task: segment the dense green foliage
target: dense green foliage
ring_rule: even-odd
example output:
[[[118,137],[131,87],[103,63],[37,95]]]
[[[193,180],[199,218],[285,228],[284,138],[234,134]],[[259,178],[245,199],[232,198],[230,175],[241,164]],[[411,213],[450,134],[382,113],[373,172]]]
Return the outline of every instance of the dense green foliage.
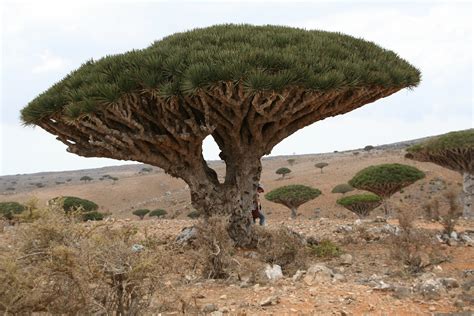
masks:
[[[363,203],[380,202],[383,200],[380,196],[373,194],[356,194],[358,195],[353,195],[345,197],[342,198],[337,200],[338,205],[347,206],[359,203]]]
[[[414,167],[395,163],[396,164],[384,164],[368,167],[358,172],[349,182],[349,184],[356,188],[373,192],[377,194],[383,194],[379,191],[386,191],[387,195],[391,195],[402,188],[415,182],[425,177],[423,172]]]
[[[335,186],[331,192],[334,193],[340,193],[344,194],[346,193],[354,190],[354,188],[350,185],[346,183],[342,184],[339,184]]]
[[[63,208],[66,212],[73,211],[79,208],[80,208],[85,212],[89,212],[94,211],[98,209],[98,205],[95,203],[89,200],[71,196],[67,196],[63,197],[59,197],[54,199],[54,200],[58,199],[62,199],[63,203]]]
[[[273,190],[265,195],[265,198],[270,201],[281,204],[291,208],[296,208],[300,206],[300,205],[318,197],[321,193],[320,190],[303,185],[288,185]]]
[[[280,168],[276,170],[276,174],[282,175],[283,178],[286,174],[292,173],[291,172],[291,170],[289,168],[283,167],[281,168]]]
[[[83,220],[86,221],[96,221],[103,220],[104,216],[104,214],[96,211],[91,211],[93,212],[87,212],[83,214],[82,215]]]
[[[345,88],[373,86],[390,87],[415,87],[420,81],[420,72],[392,51],[386,50],[371,42],[338,33],[268,25],[260,26],[227,24],[198,29],[165,37],[147,48],[88,61],[29,103],[22,111],[22,119],[25,124],[34,124],[43,118],[60,111],[70,118],[76,118],[80,115],[95,112],[106,106],[117,104],[120,98],[127,93],[140,93],[147,92],[167,98],[176,95],[193,93],[200,89],[206,89],[221,81],[241,82],[246,89],[253,91],[272,90],[280,91],[289,86],[297,86],[316,91],[325,91]]]
[[[149,217],[154,217],[152,216],[158,217],[162,217],[166,215],[167,213],[167,211],[163,209],[156,209],[154,210],[149,213]]]
[[[7,219],[12,219],[14,214],[18,214],[22,213],[25,209],[25,206],[17,202],[0,202],[0,216],[1,216]]]
[[[371,145],[368,145],[364,147],[364,151],[370,151],[374,149],[375,147]]]
[[[149,212],[150,214],[150,210],[148,209],[138,209],[132,212],[132,213],[137,216],[141,219],[143,219]]]
[[[449,149],[469,148],[474,149],[474,129],[467,129],[469,130],[456,131],[445,134],[431,139],[424,143],[412,146],[407,149],[407,152],[411,153],[424,152],[432,152],[441,151]]]

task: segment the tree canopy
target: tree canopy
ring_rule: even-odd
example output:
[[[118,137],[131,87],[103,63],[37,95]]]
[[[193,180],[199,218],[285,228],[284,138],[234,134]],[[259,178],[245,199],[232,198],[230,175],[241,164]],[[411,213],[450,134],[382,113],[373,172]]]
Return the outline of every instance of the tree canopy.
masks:
[[[446,168],[463,173],[464,171],[474,175],[474,129],[467,129],[469,130],[456,131],[445,134],[431,139],[421,144],[418,144],[408,148],[406,158],[428,162],[432,162]]]
[[[17,202],[0,202],[0,216],[5,217],[3,218],[9,219],[13,218],[14,213],[15,214],[19,214],[23,212],[26,209],[25,206]]]
[[[270,201],[277,203],[282,204],[290,208],[297,208],[301,205],[317,197],[321,194],[320,190],[303,185],[288,185],[273,190],[265,195],[265,198]]]
[[[22,119],[27,124],[35,124],[42,118],[61,110],[66,116],[72,119],[110,105],[117,104],[131,91],[142,91],[165,97],[183,94],[192,94],[201,88],[207,88],[221,81],[241,81],[248,90],[281,90],[288,86],[300,86],[310,90],[323,91],[352,87],[370,86],[393,87],[412,87],[419,84],[420,72],[393,52],[383,49],[371,42],[338,33],[306,30],[280,26],[260,26],[227,24],[198,29],[168,36],[146,48],[88,61],[34,100],[22,112]]]
[[[400,164],[393,163],[395,164],[384,164],[368,167],[358,172],[349,182],[350,185],[358,189],[365,190],[372,192],[383,197],[389,197],[401,189],[425,177],[423,172],[414,167]]]
[[[346,193],[354,190],[354,188],[350,185],[346,183],[342,183],[344,184],[339,184],[335,186],[331,192],[334,193],[340,193],[344,194]]]
[[[289,168],[283,167],[278,169],[277,169],[275,173],[281,175],[283,176],[281,177],[285,177],[285,175],[291,173],[291,170]]]
[[[360,217],[365,217],[375,208],[381,205],[383,199],[379,196],[374,194],[356,194],[358,195],[353,195],[341,198],[337,200],[338,204],[355,213]]]
[[[73,211],[81,207],[84,212],[89,212],[94,211],[98,209],[98,205],[92,201],[72,196],[65,196],[63,197],[58,197],[53,199],[53,201],[57,200],[62,199],[63,207],[63,208],[66,212]]]

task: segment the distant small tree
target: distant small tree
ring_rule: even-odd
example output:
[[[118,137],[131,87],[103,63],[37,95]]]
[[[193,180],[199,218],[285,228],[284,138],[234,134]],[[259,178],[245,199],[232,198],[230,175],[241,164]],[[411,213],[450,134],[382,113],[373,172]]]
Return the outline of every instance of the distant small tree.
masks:
[[[374,194],[359,194],[357,195],[353,195],[341,198],[337,200],[337,203],[342,206],[358,215],[361,218],[368,216],[371,211],[377,207],[381,205],[382,201],[381,197]]]
[[[112,184],[114,184],[120,179],[117,177],[109,177],[110,180],[112,180]]]
[[[132,213],[137,216],[142,220],[143,220],[145,216],[149,213],[150,213],[150,210],[148,209],[138,209],[132,212]]]
[[[294,219],[297,217],[297,210],[299,206],[311,200],[317,198],[321,194],[320,190],[303,185],[288,185],[273,190],[265,195],[266,199],[272,202],[281,204],[287,206],[291,211],[291,218]]]
[[[329,165],[328,163],[324,162],[319,162],[321,163],[316,163],[315,166],[316,168],[320,168],[321,169],[321,173],[323,173],[323,168],[324,168]]]
[[[395,193],[421,179],[426,175],[421,171],[414,167],[400,164],[380,164],[382,165],[371,166],[360,171],[348,182],[355,188],[371,192],[383,198],[385,215],[388,216],[389,210],[388,211],[387,199]]]
[[[280,168],[276,170],[276,174],[282,175],[282,178],[284,178],[286,174],[292,173],[291,172],[291,170],[289,168],[283,167],[281,168]]]
[[[346,193],[354,190],[354,188],[350,185],[346,183],[342,183],[344,184],[339,184],[335,186],[331,192],[334,193],[341,193],[342,195],[346,195],[344,194]]]
[[[49,203],[54,202],[61,201],[62,203],[63,208],[65,212],[76,211],[74,210],[80,209],[84,212],[88,212],[95,211],[98,209],[98,205],[92,201],[72,196],[66,196],[62,197],[57,197],[49,201],[51,202]]]
[[[149,167],[143,167],[140,172],[143,173],[148,173],[152,172],[153,169]]]
[[[19,214],[23,212],[26,209],[25,206],[17,202],[0,202],[0,216],[5,218],[11,220],[15,214]]]
[[[364,147],[364,151],[368,151],[368,152],[374,149],[375,147],[371,145],[368,145]]]
[[[460,173],[463,177],[463,215],[466,217],[474,217],[474,129],[451,132],[434,138],[424,143],[413,146],[407,149],[407,153],[405,157],[411,159],[424,162],[431,162],[441,166]]]
[[[156,209],[154,210],[149,213],[149,217],[164,217],[167,213],[167,211],[163,209]]]
[[[84,176],[80,178],[80,181],[84,181],[84,183],[85,183],[89,182],[93,180],[94,179],[88,176]]]
[[[292,158],[288,158],[290,159],[287,159],[288,164],[291,166],[293,166],[295,164],[296,160],[297,159]]]

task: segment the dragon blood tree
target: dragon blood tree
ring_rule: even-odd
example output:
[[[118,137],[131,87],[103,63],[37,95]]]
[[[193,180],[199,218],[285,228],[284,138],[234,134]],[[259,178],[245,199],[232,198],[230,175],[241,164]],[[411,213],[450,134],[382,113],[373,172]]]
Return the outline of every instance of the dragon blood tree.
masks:
[[[468,217],[474,217],[474,208],[473,204],[474,200],[474,129],[451,132],[434,138],[422,144],[415,145],[407,149],[407,153],[405,157],[411,159],[424,162],[431,162],[446,168],[459,172],[463,175],[463,186],[464,196],[463,203],[464,205],[463,216]]]
[[[297,217],[297,211],[298,207],[307,202],[318,197],[322,192],[318,189],[313,188],[303,185],[288,185],[273,190],[265,195],[266,199],[272,202],[281,204],[287,207],[291,210],[291,218],[294,219]]]
[[[420,72],[393,52],[366,41],[338,33],[305,30],[279,26],[220,25],[175,34],[158,41],[146,48],[87,62],[29,103],[22,111],[22,119],[25,125],[37,125],[54,135],[68,147],[67,151],[86,157],[102,157],[138,161],[164,169],[170,175],[181,178],[189,185],[193,207],[206,216],[219,213],[229,215],[229,235],[241,246],[251,244],[253,238],[250,211],[262,169],[260,158],[270,153],[274,146],[299,129],[325,118],[345,113],[404,89],[416,86],[420,80]],[[221,150],[220,156],[226,165],[225,181],[219,182],[216,172],[207,165],[202,152],[202,142],[210,134]]]
[[[424,178],[425,174],[416,168],[411,166],[393,163],[395,164],[384,164],[368,167],[358,172],[348,183],[355,188],[371,192],[383,198],[385,215],[389,215],[387,200],[389,198],[395,193],[421,179]]]
[[[364,218],[368,216],[371,211],[382,204],[382,199],[380,196],[373,194],[356,194],[358,195],[353,195],[341,198],[337,200],[337,203],[342,206],[358,215],[360,218]]]

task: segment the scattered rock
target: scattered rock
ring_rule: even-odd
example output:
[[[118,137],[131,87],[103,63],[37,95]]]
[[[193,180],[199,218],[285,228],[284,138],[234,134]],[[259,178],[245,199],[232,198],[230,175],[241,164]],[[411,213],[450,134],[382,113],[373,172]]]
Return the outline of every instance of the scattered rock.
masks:
[[[133,246],[132,244],[132,248],[131,246],[133,252],[139,252],[144,250],[146,248],[143,245],[139,244],[134,244]]]
[[[459,237],[461,241],[463,241],[467,246],[474,247],[474,239],[472,239],[469,235],[465,234],[461,234]]]
[[[448,245],[453,247],[458,245],[458,241],[457,243],[456,239],[452,238],[449,238],[447,241],[447,243]]]
[[[357,225],[355,226],[360,225],[362,224],[362,220],[361,219],[357,219],[354,221],[354,225]]]
[[[314,264],[307,270],[306,275],[303,279],[303,280],[307,285],[311,285],[315,283],[318,283],[331,280],[333,274],[332,270],[327,267],[323,264]]]
[[[458,299],[454,302],[454,306],[460,308],[464,307],[465,305],[463,300],[462,299]]]
[[[439,281],[435,279],[428,279],[424,281],[423,281],[418,287],[419,292],[427,299],[431,300],[435,299],[439,299],[443,290],[443,286],[440,281]]]
[[[342,265],[348,265],[346,266],[352,265],[353,261],[353,259],[352,255],[348,254],[344,254],[340,256],[341,261]]]
[[[280,300],[278,296],[270,296],[260,301],[260,306],[269,306],[278,304]]]
[[[207,304],[202,308],[202,312],[207,313],[211,313],[217,311],[218,311],[218,309],[217,305],[210,303],[212,304]]]
[[[345,281],[346,279],[344,275],[339,273],[335,273],[333,276],[333,279],[336,281]]]
[[[393,296],[398,299],[404,299],[411,296],[412,293],[411,288],[402,286],[396,286],[394,289]]]
[[[264,271],[267,278],[271,281],[275,281],[283,277],[282,271],[280,266],[278,265],[266,265],[265,269]]]
[[[227,295],[223,294],[225,295],[222,295],[218,298],[222,300],[223,300],[227,299]]]
[[[441,266],[437,265],[433,267],[433,271],[436,272],[442,272],[443,270]]]
[[[454,230],[452,233],[451,231],[450,238],[452,238],[456,240],[458,239],[458,235]]]
[[[344,233],[351,232],[353,231],[353,227],[348,225],[340,225],[336,228],[335,232],[340,233]]]
[[[444,287],[449,289],[453,288],[457,288],[459,287],[459,283],[456,279],[452,278],[442,278],[438,279]]]
[[[297,272],[293,275],[292,280],[295,282],[300,281],[303,277],[306,272],[306,271],[301,270],[297,270]]]
[[[375,223],[385,223],[387,222],[386,218],[385,218],[381,216],[377,216],[373,221]]]
[[[222,316],[223,314],[223,312],[218,310],[218,311],[211,312],[209,315],[212,316]]]
[[[193,226],[191,227],[187,227],[183,228],[179,235],[177,236],[175,241],[179,244],[183,244],[188,243],[197,238],[198,231],[196,230],[198,229]]]

